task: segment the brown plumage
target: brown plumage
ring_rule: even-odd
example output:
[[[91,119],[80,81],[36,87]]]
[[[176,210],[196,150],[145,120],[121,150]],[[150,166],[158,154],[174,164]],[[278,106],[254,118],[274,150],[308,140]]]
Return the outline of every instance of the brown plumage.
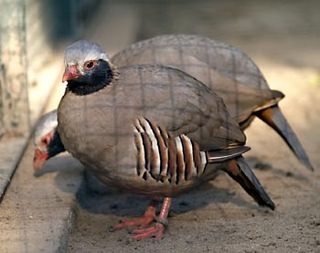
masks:
[[[140,239],[150,236],[162,237],[169,208],[171,203],[171,197],[194,188],[200,184],[213,178],[219,170],[224,170],[242,186],[259,204],[274,208],[274,205],[240,154],[248,150],[245,146],[245,137],[238,125],[230,116],[222,100],[199,81],[177,69],[158,65],[135,65],[116,69],[108,60],[103,50],[95,44],[84,41],[80,41],[67,48],[65,56],[66,70],[63,79],[68,81],[66,92],[59,105],[58,112],[58,131],[65,149],[84,164],[89,166],[103,182],[156,199],[164,197],[163,205],[156,225],[149,228],[135,231],[135,238]],[[154,200],[143,217],[134,221],[126,221],[115,227],[119,228],[126,226],[148,224],[155,218]],[[152,217],[150,222],[150,212]]]
[[[153,38],[138,42],[121,51],[112,57],[111,62],[118,66],[124,66],[134,64],[159,64],[168,65],[180,69],[201,81],[223,98],[226,105],[231,116],[236,119],[243,130],[249,126],[253,119],[257,116],[278,132],[288,145],[300,162],[310,169],[314,170],[307,155],[294,132],[286,120],[279,107],[278,103],[284,96],[281,92],[270,89],[265,79],[259,69],[251,59],[240,50],[225,43],[198,36],[190,35],[161,35]]]

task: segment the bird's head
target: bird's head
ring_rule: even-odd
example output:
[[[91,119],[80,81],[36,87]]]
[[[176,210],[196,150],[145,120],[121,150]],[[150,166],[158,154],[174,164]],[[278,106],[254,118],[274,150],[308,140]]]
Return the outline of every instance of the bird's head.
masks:
[[[39,171],[44,165],[47,160],[56,155],[64,151],[65,151],[64,147],[56,130],[57,124],[58,124],[57,119],[57,111],[52,111],[41,118],[35,130],[34,135],[34,144],[35,148],[34,150],[33,167],[35,172]]]
[[[104,87],[109,84],[112,80],[114,76],[113,68],[110,63],[106,53],[103,48],[99,45],[95,43],[89,42],[85,40],[81,40],[72,44],[66,48],[64,56],[65,66],[65,71],[63,75],[62,81],[68,81],[68,88],[75,93],[79,95],[85,95],[96,91]]]

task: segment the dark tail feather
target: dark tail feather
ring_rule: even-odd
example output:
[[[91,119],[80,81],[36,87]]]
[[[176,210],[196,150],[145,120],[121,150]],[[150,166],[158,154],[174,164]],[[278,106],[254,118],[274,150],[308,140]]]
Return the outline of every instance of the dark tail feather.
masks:
[[[275,130],[284,140],[295,155],[300,162],[306,167],[312,171],[314,170],[306,153],[296,135],[285,118],[280,109],[277,105],[265,109],[257,112],[256,113],[257,117],[258,117],[265,122]]]
[[[275,209],[275,205],[262,186],[259,181],[256,177],[251,169],[242,156],[238,158],[233,160],[229,163],[229,167],[225,170],[234,180],[238,182],[247,193],[254,198],[257,203],[262,206],[266,206],[273,210]]]

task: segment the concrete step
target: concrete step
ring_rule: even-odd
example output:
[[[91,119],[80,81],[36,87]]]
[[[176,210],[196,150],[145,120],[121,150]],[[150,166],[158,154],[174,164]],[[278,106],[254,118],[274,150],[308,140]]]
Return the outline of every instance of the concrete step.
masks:
[[[32,169],[33,146],[29,145],[20,163],[0,206],[0,252],[15,252],[19,253],[26,252],[64,252],[66,248],[68,237],[74,218],[75,194],[81,181],[82,167],[79,163],[66,156],[59,157],[50,162],[46,168],[47,173],[38,178],[34,177]],[[51,173],[54,167],[60,170],[56,173]]]

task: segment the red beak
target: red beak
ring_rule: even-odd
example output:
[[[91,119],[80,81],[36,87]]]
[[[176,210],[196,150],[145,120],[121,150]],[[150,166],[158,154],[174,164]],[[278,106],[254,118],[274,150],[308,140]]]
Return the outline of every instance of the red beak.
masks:
[[[80,77],[80,73],[77,68],[77,65],[70,65],[72,66],[67,66],[63,75],[62,81],[64,82],[65,81],[76,79]]]
[[[48,158],[48,153],[45,151],[40,151],[42,150],[38,149],[39,148],[35,149],[33,161],[33,167],[35,172],[40,170],[44,165],[44,164]]]

